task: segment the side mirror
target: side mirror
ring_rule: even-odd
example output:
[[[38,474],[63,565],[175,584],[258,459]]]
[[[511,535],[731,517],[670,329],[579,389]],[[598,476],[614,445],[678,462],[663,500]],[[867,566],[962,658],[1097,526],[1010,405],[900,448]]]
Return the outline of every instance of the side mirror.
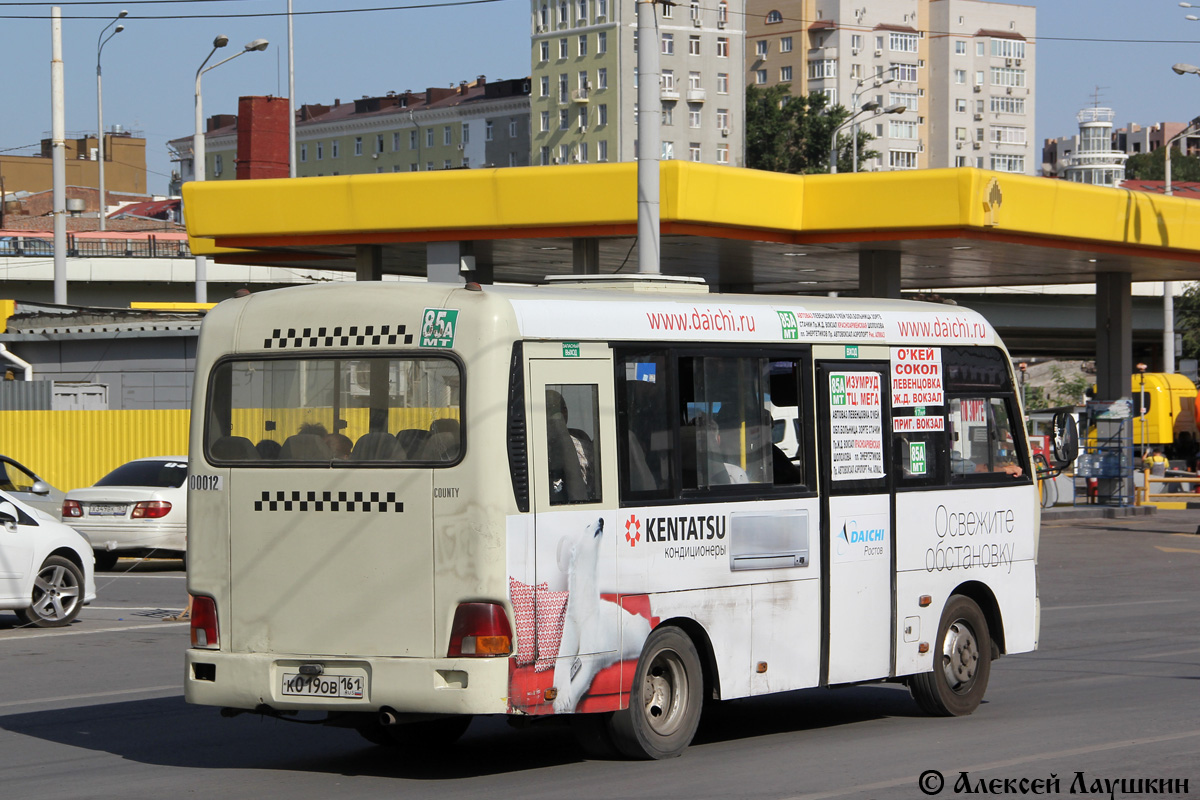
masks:
[[[34,494],[45,496],[50,495],[51,487],[44,481],[38,480],[33,483],[30,491]]]
[[[10,531],[15,530],[18,519],[18,513],[16,507],[10,502],[0,502],[0,524],[6,529]]]
[[[1061,411],[1055,414],[1053,421],[1051,444],[1051,454],[1055,467],[1061,468],[1071,464],[1076,458],[1078,454],[1078,430],[1074,416],[1066,411]]]

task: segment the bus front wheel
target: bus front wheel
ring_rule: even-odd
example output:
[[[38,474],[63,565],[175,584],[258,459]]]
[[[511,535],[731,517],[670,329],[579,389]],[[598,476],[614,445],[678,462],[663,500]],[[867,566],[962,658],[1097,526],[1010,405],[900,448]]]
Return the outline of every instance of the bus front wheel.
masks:
[[[932,672],[911,676],[908,682],[911,694],[925,713],[935,716],[964,716],[973,712],[982,700],[989,681],[992,645],[986,620],[979,607],[971,598],[961,595],[953,595],[946,604],[939,625]]]
[[[699,656],[690,638],[678,628],[665,627],[654,630],[649,636],[638,661],[630,694],[628,708],[614,713],[610,721],[610,729],[614,744],[626,757],[659,759],[679,756],[691,741],[698,727],[703,697],[703,678]]]

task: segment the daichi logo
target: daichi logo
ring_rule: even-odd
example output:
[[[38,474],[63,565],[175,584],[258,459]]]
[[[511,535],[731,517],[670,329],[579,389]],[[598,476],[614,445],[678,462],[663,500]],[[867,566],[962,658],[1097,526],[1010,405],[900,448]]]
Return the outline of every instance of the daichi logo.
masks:
[[[625,538],[631,547],[634,547],[641,538],[641,522],[632,514],[625,524]]]

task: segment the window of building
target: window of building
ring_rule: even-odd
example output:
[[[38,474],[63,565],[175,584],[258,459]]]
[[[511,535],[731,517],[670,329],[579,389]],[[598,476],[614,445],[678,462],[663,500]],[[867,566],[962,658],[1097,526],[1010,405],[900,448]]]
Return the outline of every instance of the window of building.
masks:
[[[967,50],[965,41],[959,40],[954,42],[954,51],[956,55],[965,55]]]
[[[689,159],[693,162],[701,162],[702,158],[702,152],[700,143],[696,142],[691,142],[689,145]]]
[[[577,86],[580,98],[586,98],[589,85],[588,74],[586,70],[579,72],[577,76]]]
[[[669,19],[673,17],[673,4],[669,3],[665,3],[662,8],[662,17]]]
[[[716,90],[718,94],[728,94],[729,90],[729,77],[727,73],[717,73],[717,86]]]
[[[702,119],[701,107],[697,104],[689,104],[689,128],[697,129],[701,127],[701,117]]]
[[[601,140],[597,142],[597,160],[601,162],[606,162],[608,159],[608,151],[607,140]]]
[[[861,79],[863,75],[862,65],[858,63],[852,63],[850,66],[850,79]]]
[[[560,25],[569,24],[568,7],[566,0],[560,0],[558,7],[558,21]]]
[[[463,168],[470,168],[470,160],[468,155],[464,155],[462,159],[462,164],[461,164]]]
[[[400,149],[401,134],[397,131],[392,133],[392,151],[395,152]]]
[[[577,22],[580,24],[586,24],[587,18],[587,0],[578,0],[578,5]]]
[[[986,43],[983,41],[976,41],[976,56],[981,57],[985,56],[986,52]]]
[[[981,143],[985,141],[985,130],[982,128],[977,128],[975,131],[975,140]]]
[[[726,0],[722,0],[718,3],[717,10],[717,14],[718,24],[723,25],[727,23],[728,17],[728,5]]]
[[[955,69],[954,72],[955,83],[961,85],[965,85],[966,81],[967,71],[964,69]]]
[[[384,135],[379,133],[376,137],[375,148],[375,153],[380,154],[384,152]]]
[[[809,79],[814,79],[837,78],[837,65],[838,63],[836,59],[822,59],[809,61]]]
[[[892,69],[891,73],[897,81],[904,82],[917,82],[917,65],[908,63],[894,63],[889,65]]]
[[[967,157],[963,156],[955,156],[954,163],[954,167],[966,167]]]
[[[792,66],[784,66],[780,68],[780,82],[788,82],[792,81]]]
[[[716,54],[718,58],[729,58],[729,37],[718,37],[716,41]]]
[[[891,120],[889,123],[889,137],[897,139],[916,139],[918,136],[918,127],[916,122],[901,120]]]
[[[674,71],[670,69],[663,69],[661,75],[661,86],[663,90],[672,91],[675,89],[674,78]]]
[[[666,33],[661,34],[661,53],[664,55],[674,55],[674,34]]]
[[[543,4],[539,10],[539,24],[542,26],[549,26],[549,13],[547,5]]]
[[[990,97],[990,106],[992,112],[1025,115],[1026,103],[1025,97],[1016,97],[1009,95],[1000,95]]]
[[[862,49],[863,41],[862,35],[858,34],[851,34],[851,47],[855,54]]]
[[[608,121],[607,108],[607,104],[599,104],[597,107],[597,125],[602,126],[607,125]]]
[[[584,141],[579,143],[578,150],[578,161],[581,163],[587,163],[589,160],[589,147],[588,142]]]
[[[597,70],[597,90],[603,90],[608,88],[607,75],[607,68],[601,68]]]
[[[302,144],[300,147],[300,162],[307,162],[307,157],[308,149],[306,144]]]
[[[903,105],[907,111],[914,112],[918,112],[919,95],[915,92],[890,92],[888,98],[888,105]]]
[[[716,125],[718,129],[725,129],[729,127],[729,113],[728,109],[722,108],[718,108],[716,112]]]
[[[317,142],[315,148],[316,146],[316,160],[323,160],[323,142]]]
[[[546,75],[540,76],[540,96],[543,97],[549,96],[549,84],[550,78]]]
[[[721,143],[717,145],[717,164],[729,164],[729,144]]]
[[[549,40],[544,40],[539,43],[540,53],[540,58],[541,62],[548,62],[549,58]]]
[[[689,74],[688,90],[697,91],[701,89],[701,73],[698,71],[690,71]]]
[[[410,131],[409,142],[409,146],[410,150],[416,150],[418,146],[418,133],[416,129]]]
[[[578,55],[581,57],[586,56],[588,52],[587,35],[580,35],[578,38]]]
[[[780,38],[780,53],[788,53],[793,51],[793,41],[791,36]]]
[[[508,155],[508,167],[514,167],[519,165],[517,155],[515,152],[510,152]]]
[[[539,156],[541,165],[550,165],[550,150],[548,146],[544,146],[540,148],[540,152]]]
[[[967,110],[967,101],[962,98],[957,98],[955,101],[955,111],[958,112],[965,113]]]
[[[568,39],[562,37],[559,41],[559,59],[564,59],[568,58]]]
[[[1026,87],[1026,72],[1024,69],[1005,67],[991,67],[991,82],[993,85],[1009,87]]]
[[[673,125],[673,106],[663,106],[661,114],[661,124],[665,126]]]
[[[689,35],[689,47],[688,51],[689,55],[696,56],[701,55],[701,37],[697,35]]]
[[[564,73],[559,75],[559,103],[565,103],[569,102],[569,91],[568,78],[567,74]]]
[[[434,128],[431,126],[426,129],[426,141],[425,143],[427,147],[434,147],[434,137],[435,135]]]
[[[443,130],[443,145],[451,145],[453,142],[452,126],[446,125]]]
[[[493,121],[489,120],[485,120],[485,141],[493,141],[494,135],[494,128]]]
[[[461,136],[461,143],[465,145],[470,143],[470,137],[469,135],[470,131],[469,123],[462,123]]]
[[[765,24],[777,24],[783,22],[783,17],[780,11],[776,10],[771,10],[766,16]]]
[[[1003,126],[997,125],[991,127],[990,134],[990,141],[997,144],[1010,144],[1025,145],[1027,140],[1026,131],[1025,127],[1011,126]]]
[[[837,99],[838,95],[836,87],[830,87],[826,88],[814,90],[819,94],[825,96],[827,100],[826,107],[831,107],[837,104]]]
[[[918,53],[918,35],[914,33],[889,32],[889,49],[894,52]]]
[[[674,160],[674,149],[673,142],[663,141],[661,144],[661,160]]]
[[[769,41],[762,39],[755,42],[756,56],[760,59],[767,57],[768,53]]]
[[[884,37],[881,35],[877,35],[875,38],[875,49],[882,52],[884,45]]]
[[[968,137],[968,132],[966,127],[955,127],[955,140],[961,142],[967,141]]]
[[[448,170],[452,168],[452,163],[451,159],[445,159],[443,165],[443,169]]]
[[[889,150],[889,167],[894,170],[902,170],[917,169],[918,153],[914,150]]]
[[[559,147],[559,157],[560,163],[570,163],[571,147],[567,144],[561,144]]]
[[[354,142],[354,156],[359,156],[363,155],[363,141],[362,137],[355,137]]]
[[[1002,38],[993,38],[991,41],[991,55],[995,57],[1024,59],[1026,42],[1021,40],[1008,39]]]
[[[518,134],[518,118],[514,118],[509,121],[509,137],[516,137]]]
[[[570,125],[570,114],[569,109],[564,108],[560,110],[559,130],[568,130]]]
[[[603,31],[597,32],[597,54],[605,54],[607,51],[607,32]]]
[[[419,164],[414,162],[415,163],[410,163],[410,172],[419,172]]]
[[[767,70],[763,69],[755,71],[755,80],[756,84],[761,85],[766,85],[768,77],[767,74]]]
[[[588,111],[588,106],[583,105],[579,107],[577,116],[578,118],[578,125],[581,130],[585,130],[587,125]]]
[[[597,0],[596,6],[597,10],[597,16],[606,18],[607,14],[608,0]]]
[[[550,130],[550,115],[549,111],[541,111],[541,131],[546,132]]]

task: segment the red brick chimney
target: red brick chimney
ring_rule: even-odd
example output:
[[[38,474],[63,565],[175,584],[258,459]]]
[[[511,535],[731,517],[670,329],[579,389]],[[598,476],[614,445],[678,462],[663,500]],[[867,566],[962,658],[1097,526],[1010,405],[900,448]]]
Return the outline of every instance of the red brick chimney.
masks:
[[[288,105],[287,98],[267,96],[250,96],[239,98],[236,167],[237,180],[269,178],[285,178],[289,176]]]

